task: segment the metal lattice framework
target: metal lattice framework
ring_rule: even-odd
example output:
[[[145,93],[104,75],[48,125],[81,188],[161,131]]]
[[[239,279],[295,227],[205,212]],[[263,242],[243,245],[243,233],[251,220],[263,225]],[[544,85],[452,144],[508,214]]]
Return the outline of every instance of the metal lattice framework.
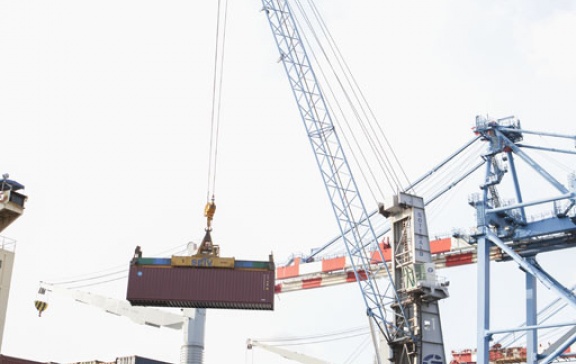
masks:
[[[371,242],[376,242],[377,238],[347,161],[322,92],[308,57],[294,18],[286,0],[263,0],[263,5],[273,34],[301,116],[328,194],[347,252],[353,263],[353,268],[359,284],[369,317],[375,322],[388,341],[400,340],[407,335],[412,335],[409,327],[393,328],[395,320],[387,320],[385,307],[399,299],[393,283],[390,279],[376,281],[375,277],[382,268],[388,270],[387,264],[374,265],[370,254],[366,251],[365,246]],[[382,251],[379,249],[380,261],[384,261]],[[358,279],[369,271],[367,279]]]
[[[536,260],[537,253],[571,247],[576,240],[576,218],[574,212],[576,201],[576,193],[563,185],[522,149],[538,149],[542,151],[576,155],[574,151],[531,146],[522,144],[523,134],[534,134],[542,136],[576,139],[572,136],[523,130],[517,118],[488,119],[480,116],[476,121],[476,132],[489,144],[485,157],[486,173],[481,195],[471,199],[469,203],[477,209],[477,234],[473,237],[478,245],[478,350],[477,363],[489,363],[489,346],[493,335],[510,332],[525,331],[527,340],[527,363],[548,363],[554,360],[576,340],[576,324],[573,320],[555,325],[542,325],[537,322],[537,285],[538,281],[555,293],[570,306],[576,309],[576,297],[572,291],[564,286],[544,270]],[[526,326],[520,329],[494,330],[490,329],[490,249],[494,246],[498,247],[509,259],[514,261],[525,273],[526,289],[525,307],[526,311]],[[520,159],[556,191],[556,195],[532,200],[528,200],[524,197],[516,162],[516,158]],[[544,353],[538,354],[538,330],[553,327],[568,327],[566,334],[557,340]],[[503,203],[497,188],[507,173],[511,174],[513,191],[515,199],[514,203]],[[544,205],[553,204],[550,210],[555,212],[551,216],[532,220],[527,219],[527,208]],[[503,161],[507,161],[508,167],[504,167]]]

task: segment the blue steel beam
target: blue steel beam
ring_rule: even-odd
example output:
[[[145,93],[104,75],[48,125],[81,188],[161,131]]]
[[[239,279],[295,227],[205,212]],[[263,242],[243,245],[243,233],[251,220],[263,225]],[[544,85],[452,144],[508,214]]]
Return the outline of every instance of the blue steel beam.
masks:
[[[526,318],[527,326],[520,330],[529,330],[528,336],[527,357],[528,363],[546,363],[551,361],[574,341],[574,334],[554,344],[558,349],[549,353],[543,358],[537,354],[537,329],[545,327],[537,323],[536,299],[537,295],[536,279],[554,292],[572,307],[576,309],[576,297],[572,291],[563,286],[540,267],[535,258],[539,252],[571,246],[567,243],[576,239],[576,216],[568,216],[575,203],[576,194],[561,183],[522,150],[523,131],[520,127],[520,121],[512,117],[494,120],[477,117],[476,130],[488,144],[486,155],[486,174],[482,198],[474,202],[477,212],[477,221],[478,233],[475,237],[478,243],[478,317],[477,358],[479,364],[487,364],[489,360],[488,349],[493,335],[499,332],[490,329],[490,259],[486,253],[492,244],[500,248],[507,258],[515,261],[526,274]],[[524,200],[514,160],[515,155],[522,160],[555,189],[560,193],[556,196],[529,201]],[[503,175],[495,159],[498,154],[504,154],[508,159],[512,175],[514,191],[517,203],[501,207],[496,186],[501,182]],[[556,211],[556,216],[528,222],[526,219],[525,208],[554,202],[569,201],[569,207],[562,212]],[[576,137],[550,133],[540,133],[541,135],[573,139]],[[548,152],[563,152],[557,148]],[[565,154],[574,154],[571,150]],[[525,131],[528,134],[539,134]]]
[[[372,258],[365,247],[366,242],[377,242],[377,237],[346,158],[321,89],[314,72],[298,30],[297,25],[287,0],[263,0],[263,9],[267,16],[278,50],[311,145],[347,252],[352,261],[353,267],[369,317],[373,319],[388,342],[403,340],[407,337],[414,338],[409,326],[393,328],[395,319],[387,319],[387,315],[397,314],[385,308],[398,301],[398,294],[391,279],[373,279],[379,274],[371,266]],[[371,272],[365,280],[360,279],[360,271]],[[384,254],[376,243],[382,262]],[[378,269],[388,270],[387,264],[382,264]],[[387,271],[387,278],[391,276]],[[405,318],[402,322],[408,322]]]

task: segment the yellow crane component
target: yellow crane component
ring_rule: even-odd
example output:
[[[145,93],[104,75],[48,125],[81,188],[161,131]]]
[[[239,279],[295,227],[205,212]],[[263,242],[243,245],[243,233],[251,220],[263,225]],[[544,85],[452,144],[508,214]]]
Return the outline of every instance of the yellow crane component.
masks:
[[[48,303],[44,300],[40,298],[37,298],[34,302],[35,308],[36,308],[38,312],[38,316],[41,317],[42,313],[47,309],[48,305]],[[38,291],[38,295],[44,296],[46,292],[45,288],[41,287],[40,287]]]
[[[207,203],[204,209],[204,216],[207,217],[207,230],[211,229],[211,223],[213,219],[216,209],[216,204],[215,206],[214,198],[212,198],[212,200],[208,202]]]
[[[193,256],[206,256],[206,255],[219,257],[219,246],[212,243],[211,232],[212,229],[211,224],[216,210],[216,206],[213,197],[206,205],[204,209],[204,214],[207,219],[206,233],[199,247],[197,253]]]
[[[171,266],[183,266],[206,267],[234,268],[235,258],[220,258],[220,247],[212,242],[211,233],[212,228],[211,224],[216,210],[216,206],[214,202],[214,197],[206,205],[204,209],[204,214],[207,219],[206,233],[202,241],[195,254],[191,256],[172,256],[171,261]]]
[[[35,306],[38,311],[38,316],[41,317],[42,313],[43,312],[47,309],[48,305],[48,303],[44,301],[38,300],[34,301],[34,303]]]

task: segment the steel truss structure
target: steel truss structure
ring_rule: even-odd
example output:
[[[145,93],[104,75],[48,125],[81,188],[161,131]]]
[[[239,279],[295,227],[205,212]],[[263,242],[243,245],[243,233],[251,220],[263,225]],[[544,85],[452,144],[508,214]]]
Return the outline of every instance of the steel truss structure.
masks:
[[[572,291],[564,286],[543,269],[535,259],[538,253],[572,247],[576,241],[576,219],[574,212],[576,197],[575,191],[562,184],[524,151],[526,149],[535,149],[545,152],[576,154],[574,151],[539,147],[522,144],[524,134],[533,134],[561,138],[575,139],[574,136],[523,130],[518,119],[514,117],[495,119],[477,116],[475,131],[489,145],[484,156],[486,169],[484,182],[481,187],[482,192],[468,201],[476,209],[477,221],[477,233],[470,236],[477,246],[478,284],[477,288],[478,310],[477,363],[489,363],[489,344],[494,334],[521,331],[525,331],[527,340],[527,363],[548,363],[554,360],[576,341],[576,323],[573,318],[566,322],[553,325],[539,325],[537,319],[537,281],[555,293],[571,307],[576,309],[576,297]],[[490,249],[497,246],[508,259],[514,261],[525,274],[525,297],[526,323],[525,327],[500,330],[490,330]],[[517,157],[556,191],[556,195],[530,200],[524,198],[519,171],[516,165]],[[540,329],[567,326],[567,332],[542,353],[538,354],[538,330]],[[498,188],[506,174],[510,174],[512,187],[515,197],[514,201],[502,201]],[[555,211],[549,217],[530,219],[527,213],[528,208],[542,207],[547,204],[551,205],[550,210]]]

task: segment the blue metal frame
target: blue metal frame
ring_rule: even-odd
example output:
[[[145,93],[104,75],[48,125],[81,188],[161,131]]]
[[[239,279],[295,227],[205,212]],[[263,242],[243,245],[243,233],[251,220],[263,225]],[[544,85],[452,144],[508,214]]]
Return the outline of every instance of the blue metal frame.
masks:
[[[373,319],[388,341],[397,340],[406,336],[414,337],[408,326],[390,329],[396,320],[387,320],[387,314],[394,314],[393,311],[384,309],[390,304],[398,301],[398,295],[390,277],[385,283],[375,282],[379,271],[375,271],[371,253],[366,249],[366,245],[377,241],[377,237],[349,166],[334,126],[320,86],[315,75],[298,31],[296,22],[286,0],[263,0],[263,9],[266,13],[292,90],[328,194],[347,253],[351,259],[355,275],[361,290],[368,316]],[[388,264],[380,264],[378,269],[385,269],[389,278]],[[384,255],[379,246],[380,261],[384,261]],[[386,287],[377,287],[386,283]]]
[[[554,325],[553,327],[572,326],[572,330],[552,344],[550,352],[538,355],[537,330],[546,326],[539,326],[537,320],[537,281],[539,281],[571,306],[576,308],[576,295],[557,281],[541,268],[536,259],[536,254],[549,250],[572,246],[576,243],[576,217],[569,215],[575,205],[576,194],[563,185],[521,149],[522,147],[576,155],[574,151],[526,146],[520,143],[523,139],[523,134],[535,134],[572,139],[576,140],[575,136],[527,131],[521,129],[519,120],[513,117],[489,120],[483,117],[477,117],[476,131],[488,144],[488,150],[484,157],[486,161],[486,174],[482,197],[472,202],[477,211],[477,222],[478,232],[475,237],[478,247],[478,312],[477,363],[487,364],[489,360],[489,344],[494,334],[523,330],[527,331],[527,363],[548,363],[557,357],[576,340],[576,324],[572,322]],[[526,326],[520,329],[490,330],[490,259],[489,252],[492,245],[497,246],[510,259],[516,262],[526,274],[525,282],[526,296]],[[530,201],[524,201],[515,163],[515,157],[519,157],[560,193],[556,196]],[[515,204],[504,206],[500,204],[496,187],[502,180],[506,171],[499,164],[495,157],[503,153],[507,158],[516,200]],[[568,201],[568,207],[563,210],[556,209],[556,216],[528,222],[525,208],[553,202],[555,208],[558,201]]]

